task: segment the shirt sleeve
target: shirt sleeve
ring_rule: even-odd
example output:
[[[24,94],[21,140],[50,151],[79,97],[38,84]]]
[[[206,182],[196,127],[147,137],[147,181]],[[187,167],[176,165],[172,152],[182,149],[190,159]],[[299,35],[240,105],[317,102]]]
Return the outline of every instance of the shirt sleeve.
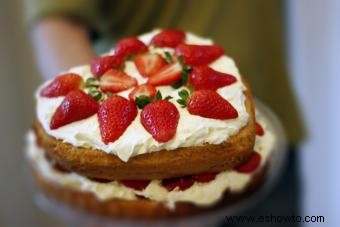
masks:
[[[102,31],[101,22],[101,15],[99,1],[93,0],[24,0],[24,7],[25,19],[28,25],[31,25],[38,21],[48,17],[59,16],[67,17],[83,23],[88,26],[91,31],[96,33]]]

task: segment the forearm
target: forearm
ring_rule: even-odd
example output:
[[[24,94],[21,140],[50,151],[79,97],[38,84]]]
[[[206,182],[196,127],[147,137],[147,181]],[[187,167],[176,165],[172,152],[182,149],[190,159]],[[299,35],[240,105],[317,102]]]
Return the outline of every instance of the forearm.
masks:
[[[45,19],[39,22],[34,26],[32,34],[33,42],[35,49],[36,56],[39,68],[44,78],[45,79],[49,79],[64,70],[76,65],[85,64],[90,62],[94,55],[89,38],[87,28],[84,26],[62,18],[48,18],[50,19]]]

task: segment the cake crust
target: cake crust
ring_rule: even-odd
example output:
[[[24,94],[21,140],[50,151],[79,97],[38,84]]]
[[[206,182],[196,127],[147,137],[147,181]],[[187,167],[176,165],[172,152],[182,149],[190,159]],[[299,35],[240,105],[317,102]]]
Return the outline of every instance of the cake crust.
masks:
[[[34,129],[38,142],[46,151],[48,157],[55,160],[59,165],[68,170],[91,178],[111,180],[144,180],[163,179],[181,176],[190,175],[206,172],[219,172],[232,169],[247,159],[251,153],[253,149],[255,141],[255,117],[253,99],[249,87],[243,79],[243,81],[247,88],[244,92],[246,99],[245,104],[249,117],[248,123],[236,134],[232,136],[220,144],[205,144],[200,146],[190,147],[182,147],[172,150],[163,150],[155,152],[138,155],[131,158],[126,162],[121,161],[118,156],[94,149],[78,147],[63,142],[47,134],[39,122],[35,121]]]

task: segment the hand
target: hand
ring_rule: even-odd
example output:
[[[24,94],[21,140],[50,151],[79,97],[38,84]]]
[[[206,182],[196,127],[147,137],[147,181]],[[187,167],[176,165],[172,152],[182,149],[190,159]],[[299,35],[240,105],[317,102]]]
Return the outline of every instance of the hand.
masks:
[[[86,26],[63,18],[55,17],[57,18],[49,18],[41,20],[34,26],[32,36],[39,68],[44,78],[45,79],[49,79],[66,70],[73,66],[84,64],[88,64],[95,55],[93,51]]]

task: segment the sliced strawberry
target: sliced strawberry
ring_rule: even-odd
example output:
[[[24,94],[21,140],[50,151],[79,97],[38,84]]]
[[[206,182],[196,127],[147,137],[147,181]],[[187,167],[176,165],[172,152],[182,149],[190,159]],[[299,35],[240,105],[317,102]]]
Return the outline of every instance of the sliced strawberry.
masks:
[[[202,183],[207,183],[215,179],[217,174],[218,173],[203,173],[195,175],[192,176],[194,180],[194,181]]]
[[[127,187],[140,191],[144,190],[149,184],[150,182],[150,180],[120,180],[119,182],[126,186]]]
[[[50,129],[56,129],[67,124],[87,118],[95,114],[99,108],[99,104],[91,97],[82,91],[80,90],[73,90],[67,94],[62,102],[57,109],[52,118],[50,124]]]
[[[232,75],[216,71],[211,68],[207,66],[196,66],[198,67],[194,67],[189,77],[189,82],[194,86],[195,90],[207,89],[208,90],[215,90],[221,87],[223,87],[231,84],[235,82],[236,82],[236,78]]]
[[[151,98],[154,98],[156,94],[157,91],[156,90],[152,85],[147,84],[143,84],[136,87],[131,91],[129,95],[129,99],[132,101],[135,101],[135,98],[142,95],[147,96]]]
[[[116,140],[120,137],[135,118],[137,114],[137,109],[134,103],[122,97],[117,95],[113,95],[105,100],[100,106],[98,113],[98,118],[101,136],[104,143],[107,144]]]
[[[211,90],[199,90],[193,92],[190,97],[187,104],[187,108],[189,113],[203,117],[208,118],[225,120],[230,119],[237,118],[238,114],[237,110],[226,100],[222,97],[216,92]]]
[[[43,97],[50,97],[48,98],[55,97],[64,96],[71,91],[80,88],[83,81],[82,77],[77,74],[71,73],[65,73],[67,74],[60,75],[56,77],[53,81],[44,88],[41,90],[40,95]]]
[[[208,65],[209,64],[223,55],[224,51],[222,47],[215,45],[197,45],[181,44],[176,47],[175,52],[176,56],[182,56],[185,64],[192,66],[204,65]]]
[[[114,69],[110,69],[100,78],[99,85],[102,91],[105,92],[109,92],[114,93],[122,91],[128,89],[137,85],[137,80],[121,71]]]
[[[169,191],[171,191],[177,188],[178,189],[182,191],[183,191],[191,187],[194,183],[194,179],[190,176],[184,176],[186,177],[171,178],[162,180],[162,185]]]
[[[141,75],[145,77],[148,77],[154,74],[161,68],[166,64],[163,58],[158,54],[149,53],[145,53],[137,56],[134,61],[137,68]]]
[[[143,109],[141,113],[141,122],[144,127],[153,137],[153,138],[159,142],[166,142],[170,140],[175,136],[179,119],[179,113],[175,105],[170,102],[166,100],[157,100],[157,101],[147,104]]]
[[[181,78],[182,66],[177,62],[174,63],[168,64],[164,66],[149,78],[147,83],[155,86],[168,85],[173,83],[177,81]]]
[[[163,47],[170,47],[174,48],[178,45],[184,42],[185,38],[185,32],[181,31],[183,30],[170,29],[168,30],[164,30],[155,35],[152,39],[151,42],[154,46]]]
[[[100,77],[102,75],[107,71],[110,69],[114,68],[118,68],[121,64],[122,62],[122,58],[119,57],[114,55],[109,55],[111,56],[105,56],[94,58],[91,62],[91,71],[96,77]]]
[[[123,39],[116,44],[115,49],[115,55],[120,57],[123,58],[127,57],[132,54],[136,54],[141,53],[147,51],[148,48],[147,47],[143,42],[134,37],[131,37]]]
[[[255,125],[256,129],[256,135],[261,136],[265,135],[264,134],[264,130],[262,126],[261,126],[257,121]]]
[[[256,170],[259,166],[261,161],[261,157],[259,153],[255,151],[253,151],[249,159],[244,163],[240,165],[235,168],[236,171],[242,173],[250,173]]]

